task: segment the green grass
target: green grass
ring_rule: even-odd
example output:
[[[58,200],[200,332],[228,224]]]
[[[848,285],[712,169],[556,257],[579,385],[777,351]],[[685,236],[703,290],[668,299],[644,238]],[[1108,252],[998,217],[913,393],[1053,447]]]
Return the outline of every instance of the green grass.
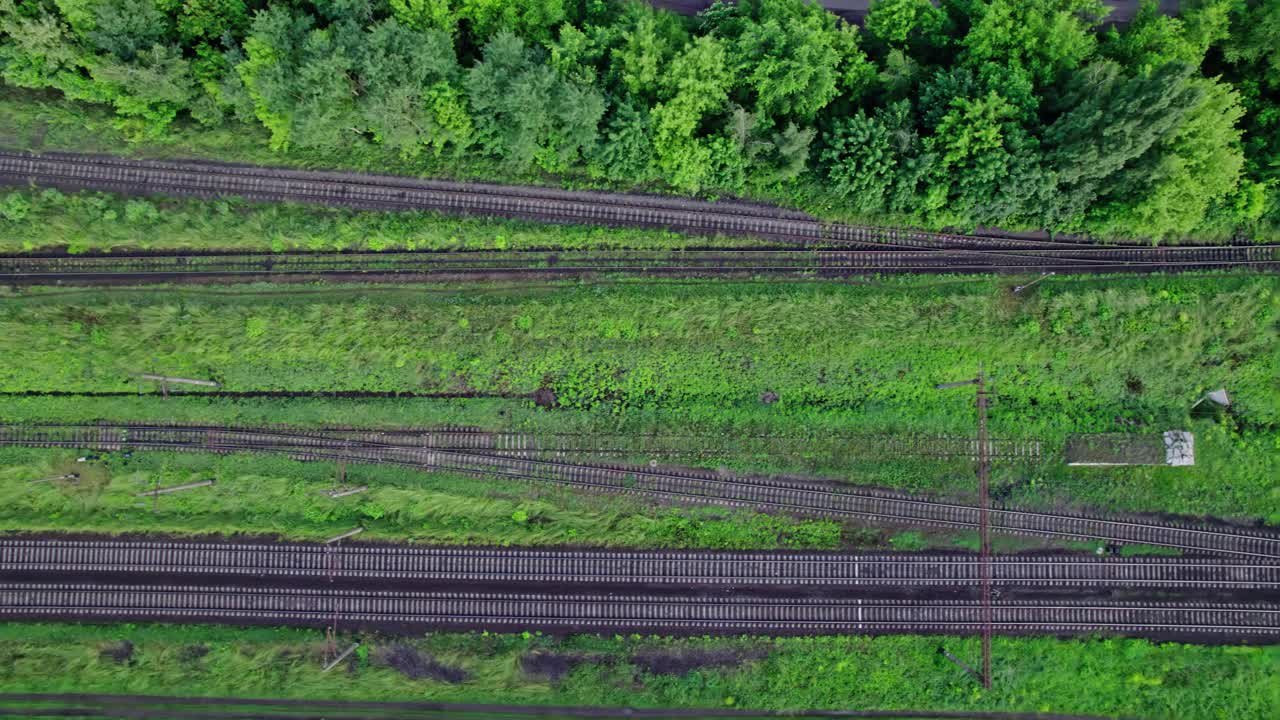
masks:
[[[189,199],[129,199],[109,194],[22,190],[0,195],[0,254],[58,251],[219,250],[241,251],[438,250],[620,249],[673,249],[716,246],[752,247],[765,243],[745,238],[687,236],[672,232],[578,226],[558,226],[511,220],[449,217],[433,212],[369,212],[234,200],[208,201]]]
[[[367,528],[361,540],[390,540],[437,544],[508,545],[559,545],[741,549],[832,549],[842,545],[842,529],[837,523],[708,508],[655,508],[651,503],[622,497],[580,494],[549,485],[532,485],[381,466],[353,466],[347,470],[347,484],[368,484],[369,492],[336,500],[326,495],[336,484],[333,464],[295,462],[282,457],[249,455],[209,456],[167,453],[107,454],[101,462],[106,471],[90,479],[84,466],[67,451],[4,448],[0,450],[0,531],[261,535],[296,540],[320,540],[361,525]],[[152,499],[136,497],[141,491],[207,479],[217,480],[214,485]],[[875,532],[846,532],[843,543],[876,544]],[[60,476],[79,471],[80,481],[29,484],[28,480]]]
[[[932,390],[936,382],[971,376],[979,359],[984,361],[997,391],[990,424],[996,437],[1041,437],[1051,459],[1070,432],[1112,431],[1154,433],[1179,427],[1196,430],[1199,462],[1194,468],[1071,469],[1056,463],[1000,469],[995,480],[1013,502],[1262,517],[1278,523],[1277,419],[1280,409],[1277,387],[1276,280],[1267,276],[1050,279],[1029,298],[1018,299],[997,279],[886,279],[872,284],[682,283],[490,285],[280,292],[278,288],[32,291],[0,301],[0,336],[7,362],[0,367],[0,390],[134,391],[137,371],[219,379],[231,390],[529,393],[543,386],[555,389],[564,410],[536,411],[528,400],[241,400],[130,398],[6,398],[0,416],[15,420],[166,418],[200,422],[417,425],[451,423],[540,431],[691,432],[732,438],[763,431],[801,439],[835,433],[972,433],[972,392]],[[707,462],[745,469],[832,472],[853,482],[964,494],[972,489],[972,472],[964,461],[944,465],[831,457],[789,465],[767,458],[734,456],[742,447],[727,440]],[[1188,409],[1201,392],[1224,385],[1233,393],[1235,415],[1221,423],[1188,418]],[[781,400],[766,406],[758,397],[769,389]]]
[[[365,649],[342,670],[322,675],[325,640],[321,631],[149,625],[96,626],[0,624],[0,686],[13,693],[100,693],[485,703],[651,707],[867,710],[951,710],[1045,712],[1148,718],[1268,720],[1280,704],[1280,647],[1204,647],[1121,639],[995,638],[995,688],[986,692],[936,652],[940,644],[961,657],[975,657],[978,640],[916,636],[771,639],[671,639],[667,638],[436,633],[408,641],[365,636]],[[411,680],[386,664],[384,650],[396,642],[409,642],[415,649],[468,674],[457,684],[430,679]],[[641,659],[655,654],[686,657],[699,652],[730,658],[725,664],[669,674],[645,671]],[[540,652],[580,658],[567,674],[555,680],[525,672],[520,659]],[[133,655],[122,663],[105,654],[125,639],[134,644]]]
[[[228,390],[529,393],[550,386],[568,408],[611,404],[617,411],[698,404],[733,406],[757,403],[761,392],[775,391],[779,413],[811,406],[937,408],[967,424],[972,400],[965,391],[936,392],[933,383],[969,376],[984,361],[1001,397],[994,427],[1029,434],[1056,428],[1111,429],[1117,416],[1152,425],[1179,420],[1205,389],[1224,385],[1233,390],[1236,410],[1255,424],[1280,421],[1280,395],[1274,383],[1280,342],[1275,331],[1280,300],[1275,277],[1203,276],[1048,281],[1027,299],[1013,297],[1003,279],[890,279],[874,284],[751,283],[477,284],[367,292],[334,288],[315,294],[241,288],[224,292],[184,289],[140,291],[35,291],[0,302],[0,335],[7,361],[0,371],[0,390],[132,390],[132,374],[149,371],[220,380]]]

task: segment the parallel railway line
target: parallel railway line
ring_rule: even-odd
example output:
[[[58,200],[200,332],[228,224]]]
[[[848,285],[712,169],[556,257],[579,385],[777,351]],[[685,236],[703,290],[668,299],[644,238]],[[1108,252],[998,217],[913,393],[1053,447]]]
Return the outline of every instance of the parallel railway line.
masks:
[[[670,229],[688,232],[763,237],[791,243],[825,242],[880,249],[885,242],[904,247],[1080,247],[1070,243],[1030,241],[828,224],[792,210],[741,202],[711,203],[682,198],[441,181],[381,175],[336,173],[202,162],[139,161],[103,156],[54,153],[38,155],[0,150],[0,184],[50,186],[68,190],[91,189],[130,194],[149,193],[203,197],[235,196],[264,201],[289,201],[377,210],[431,210],[455,214],[509,217],[556,223],[577,223]]]
[[[350,443],[447,450],[480,451],[486,455],[547,458],[598,456],[691,457],[723,453],[726,439],[718,436],[579,433],[535,433],[485,430],[461,425],[414,429],[326,428],[295,428],[291,427],[247,428],[198,425],[131,425],[126,426],[94,425],[0,426],[0,443],[71,447],[80,442],[101,442],[113,447],[127,439],[164,440],[182,444],[220,443],[228,437],[237,443],[247,435],[253,442],[273,441],[307,448],[345,446]],[[733,451],[754,456],[784,454],[817,457],[851,453],[862,457],[971,458],[978,454],[976,439],[945,435],[826,435],[812,439],[767,435],[746,435],[732,439]],[[1042,458],[1043,441],[1032,439],[988,439],[987,456],[997,460],[1034,461]]]
[[[784,477],[735,475],[709,470],[579,462],[496,455],[479,450],[456,451],[276,432],[136,426],[4,426],[0,428],[0,445],[118,450],[132,448],[203,452],[273,452],[298,459],[384,464],[516,480],[549,482],[566,486],[659,499],[853,520],[949,528],[970,528],[978,526],[978,507],[829,482]],[[991,513],[993,532],[1167,546],[1190,551],[1269,558],[1280,557],[1280,534],[1244,528],[1166,521],[1136,516],[1093,517],[998,506]]]
[[[7,573],[147,575],[186,576],[236,576],[444,583],[481,583],[652,585],[713,588],[732,586],[970,586],[979,579],[979,559],[969,555],[953,555],[508,549],[404,546],[216,543],[156,541],[0,539],[0,571]],[[1039,587],[1241,589],[1280,589],[1280,559],[1272,562],[1213,558],[1115,557],[1031,555],[994,557],[992,565],[996,584]]]
[[[97,258],[8,258],[0,262],[0,277],[87,278],[110,275],[162,276],[401,273],[656,272],[811,272],[817,273],[979,271],[1153,271],[1226,267],[1274,268],[1278,261],[1276,248],[1255,246],[1153,248],[1134,245],[1102,248],[1085,243],[880,228],[823,222],[799,211],[743,202],[708,202],[684,198],[457,182],[189,161],[140,161],[101,156],[52,153],[40,155],[0,150],[0,184],[209,197],[236,196],[265,201],[287,201],[384,210],[431,210],[457,214],[513,217],[540,221],[670,229],[682,232],[765,238],[791,246],[832,246],[844,249],[800,252],[789,250],[650,252],[624,251],[584,252],[289,253]]]
[[[971,634],[982,627],[979,603],[966,600],[900,600],[722,596],[591,595],[503,592],[428,592],[216,586],[63,584],[57,583],[0,583],[0,617],[23,619],[209,621],[324,626],[338,616],[345,625],[426,628],[546,629],[554,632],[623,631],[736,634],[744,632],[778,634],[885,633],[897,632]],[[1272,638],[1280,633],[1280,606],[1271,604],[1096,601],[997,601],[993,608],[993,631],[1004,634],[1117,632],[1131,634],[1245,635]]]
[[[768,435],[746,435],[729,439],[722,436],[576,433],[570,432],[540,433],[493,431],[463,425],[414,429],[379,429],[334,427],[319,429],[277,428],[280,433],[317,437],[325,440],[348,439],[360,442],[456,450],[480,450],[486,453],[530,457],[635,456],[658,457],[685,457],[720,454],[726,445],[731,445],[737,453],[752,455],[784,454],[810,457],[840,454],[851,454],[864,457],[907,457],[932,458],[975,457],[978,449],[976,439],[949,435],[825,435],[809,438]],[[1042,458],[1043,442],[1035,439],[990,439],[987,448],[988,457],[1000,460],[1033,461]]]
[[[757,275],[788,274],[834,277],[862,274],[982,272],[1021,273],[1139,272],[1229,269],[1280,270],[1280,246],[1227,246],[1167,248],[1102,248],[1071,250],[1014,250],[992,251],[962,250],[779,250],[589,251],[290,253],[163,255],[122,255],[33,257],[23,256],[0,257],[0,280],[12,283],[116,281],[122,279],[162,282],[204,278],[251,279],[279,279],[333,276],[395,278],[401,276],[572,276],[590,274],[705,275]]]

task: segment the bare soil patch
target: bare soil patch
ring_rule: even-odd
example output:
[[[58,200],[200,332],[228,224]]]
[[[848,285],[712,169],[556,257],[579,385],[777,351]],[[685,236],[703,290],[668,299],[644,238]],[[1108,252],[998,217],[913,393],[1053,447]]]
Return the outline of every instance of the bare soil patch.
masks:
[[[468,677],[463,669],[445,665],[429,655],[425,655],[411,645],[397,644],[386,648],[379,648],[373,655],[374,662],[394,669],[411,679],[420,679],[429,678],[439,681],[454,684],[462,682]]]

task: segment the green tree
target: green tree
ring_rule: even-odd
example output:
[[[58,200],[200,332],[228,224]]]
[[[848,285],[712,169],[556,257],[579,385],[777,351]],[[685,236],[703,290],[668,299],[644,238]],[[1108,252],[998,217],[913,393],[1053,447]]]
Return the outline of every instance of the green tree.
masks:
[[[244,44],[244,60],[236,65],[235,69],[253,106],[255,115],[271,132],[273,149],[284,149],[292,145],[321,148],[335,148],[347,146],[358,123],[355,111],[356,84],[353,77],[359,34],[352,25],[341,25],[317,30],[312,16],[274,4],[256,15]]]
[[[714,34],[728,40],[729,59],[741,84],[742,100],[752,105],[757,113],[767,117],[784,116],[810,121],[844,89],[860,92],[876,72],[857,44],[856,31],[818,5],[795,0],[752,0],[741,5],[737,13],[721,12],[711,27]]]
[[[526,169],[534,162],[547,171],[561,171],[591,148],[596,139],[599,122],[605,110],[605,99],[595,87],[578,85],[562,77],[540,59],[513,33],[503,30],[485,45],[483,59],[467,73],[466,88],[473,114],[477,139],[487,152],[501,158],[515,169]]]
[[[187,0],[183,4],[177,22],[177,30],[185,42],[192,43],[201,40],[217,42],[228,32],[237,37],[243,34],[249,24],[249,14],[244,0]]]
[[[567,21],[573,21],[565,0],[460,0],[457,15],[469,22],[472,36],[478,45],[483,44],[501,31],[509,31],[522,38],[539,43],[549,41],[552,36],[552,30]]]
[[[1016,108],[998,93],[991,91],[982,96],[953,98],[950,109],[940,120],[932,136],[926,140],[926,149],[940,157],[940,168],[944,174],[937,180],[949,186],[954,197],[951,208],[959,217],[972,217],[974,210],[996,194],[1002,180],[1007,176],[1013,157],[1006,137],[1017,132],[1015,123]]]
[[[729,90],[735,82],[734,71],[729,67],[727,51],[723,43],[712,36],[703,36],[691,43],[672,64],[663,87],[664,100],[653,108],[652,117],[655,134],[654,146],[660,167],[669,183],[684,190],[695,191],[714,183],[716,178],[731,175],[724,166],[734,149],[732,141],[722,137],[723,143],[699,138],[699,129],[709,113],[726,111]]]
[[[979,15],[962,41],[965,63],[975,67],[989,62],[1001,65],[1015,65],[1027,71],[1040,88],[1050,84],[1061,74],[1079,67],[1096,49],[1094,30],[1107,11],[1100,0],[991,0],[979,8]]]
[[[591,157],[591,167],[596,174],[618,182],[642,184],[658,179],[657,160],[654,149],[651,121],[647,112],[624,102],[618,106],[607,124],[602,142],[597,145]]]
[[[316,16],[326,20],[333,24],[346,22],[358,26],[362,26],[370,22],[374,15],[373,0],[310,0],[309,4],[315,8]]]
[[[566,22],[560,29],[558,39],[547,43],[550,65],[565,79],[583,86],[595,85],[598,75],[597,65],[602,59],[605,50],[599,46],[597,38]]]
[[[1178,130],[1187,112],[1202,102],[1205,89],[1191,81],[1191,67],[1172,62],[1153,71],[1126,78],[1114,64],[1103,63],[1089,69],[1076,80],[1072,108],[1046,129],[1044,142],[1047,162],[1057,172],[1060,185],[1050,216],[1062,221],[1078,221],[1099,196],[1109,194],[1121,170]],[[1138,174],[1129,174],[1122,184],[1134,188],[1146,181]]]
[[[434,29],[446,31],[452,35],[456,30],[458,16],[452,0],[387,0],[393,16],[401,24],[417,30],[427,30]]]
[[[1227,85],[1210,80],[1195,79],[1190,82],[1202,91],[1199,103],[1187,111],[1184,120],[1168,135],[1154,144],[1143,156],[1120,172],[1107,187],[1106,196],[1109,200],[1091,218],[1097,227],[1110,234],[1159,238],[1188,236],[1202,224],[1213,204],[1236,195],[1244,162],[1240,144],[1241,132],[1237,125],[1244,112],[1236,92]],[[1241,208],[1246,215],[1252,211]]]
[[[57,16],[41,8],[29,14],[20,13],[12,0],[0,0],[0,33],[4,33],[0,46],[0,73],[6,82],[22,87],[34,88],[53,87],[62,88],[79,78],[84,52],[77,44],[68,26]]]
[[[875,0],[871,5],[864,22],[864,30],[874,46],[883,51],[890,48],[902,50],[911,49],[916,56],[926,48],[945,46],[947,39],[943,32],[947,22],[945,12],[928,0]]]
[[[102,0],[93,7],[93,29],[86,32],[85,37],[96,49],[109,53],[122,60],[129,61],[134,59],[140,52],[166,40],[172,32],[173,28],[168,16],[160,10],[152,0]]]
[[[450,35],[442,30],[415,31],[389,18],[369,28],[362,45],[357,67],[363,94],[358,103],[360,116],[378,141],[409,157],[416,155],[423,147],[431,147],[438,155],[448,144],[461,149],[471,141],[472,128],[465,97],[458,86],[461,76]]]
[[[1247,112],[1243,122],[1246,169],[1249,179],[1239,197],[1233,204],[1235,215],[1248,223],[1257,215],[1258,195],[1274,232],[1280,228],[1280,4],[1263,0],[1250,0],[1233,8],[1229,37],[1221,47],[1228,75],[1236,84]]]
[[[886,55],[883,62],[883,67],[878,76],[879,92],[891,100],[898,100],[906,98],[916,86],[923,74],[923,70],[919,63],[901,49],[893,48]]]
[[[1229,13],[1236,0],[1199,0],[1182,4],[1178,18],[1161,13],[1157,0],[1142,0],[1140,10],[1132,22],[1122,29],[1110,28],[1104,39],[1103,50],[1105,54],[1128,67],[1155,67],[1168,62],[1180,62],[1197,67],[1201,65],[1210,46],[1228,36],[1230,19]]]
[[[673,59],[688,43],[688,33],[678,19],[670,13],[660,13],[647,3],[626,2],[614,25],[615,37],[610,43],[609,58],[610,86],[617,91],[624,91],[637,101],[649,103],[656,101],[666,73]]]
[[[118,114],[133,121],[125,128],[136,134],[141,133],[158,137],[180,111],[187,108],[196,93],[196,87],[188,62],[177,47],[156,45],[139,53],[132,63],[110,58],[99,59],[90,66],[90,75],[99,86],[103,96],[114,105]]]
[[[1267,0],[1254,0],[1246,8],[1238,10],[1231,24],[1230,41],[1224,45],[1223,52],[1228,61],[1253,68],[1261,72],[1261,79],[1273,88],[1280,88],[1280,4]]]
[[[1033,81],[1028,72],[1017,66],[999,65],[992,63],[985,63],[978,67],[958,67],[937,70],[919,89],[918,101],[925,129],[936,128],[943,116],[952,110],[952,100],[956,98],[977,97],[993,93],[998,94],[1009,102],[1015,110],[1015,117],[1030,130],[1038,130],[1037,114],[1040,102],[1040,95],[1034,91]]]
[[[732,174],[721,178],[721,187],[737,187],[749,180],[760,186],[773,186],[787,183],[800,175],[805,169],[809,155],[809,148],[817,132],[811,128],[802,129],[794,123],[789,123],[779,131],[772,131],[769,125],[762,122],[760,116],[734,105],[728,119],[727,132],[737,151],[733,163]]]
[[[900,158],[892,129],[885,123],[859,110],[854,116],[836,120],[832,129],[824,138],[825,147],[819,157],[826,176],[834,190],[847,199],[853,208],[861,212],[875,212],[884,209],[887,194],[895,178]]]

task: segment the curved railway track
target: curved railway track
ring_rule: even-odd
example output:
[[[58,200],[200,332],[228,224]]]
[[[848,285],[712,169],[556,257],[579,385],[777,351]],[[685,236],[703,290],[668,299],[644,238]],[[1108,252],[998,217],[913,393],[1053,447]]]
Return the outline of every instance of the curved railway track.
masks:
[[[773,586],[971,586],[980,579],[980,559],[967,555],[844,554],[840,553],[557,550],[355,545],[265,544],[92,540],[0,540],[0,571],[11,573],[77,574],[96,573],[184,576],[240,576],[442,583],[663,585],[684,587]],[[1280,563],[1223,559],[1142,557],[1051,556],[995,556],[991,562],[996,585],[1111,588],[1280,589]]]
[[[199,452],[272,452],[298,459],[395,465],[493,478],[549,482],[567,486],[650,498],[853,520],[947,528],[970,528],[978,526],[979,510],[974,506],[824,481],[764,476],[738,476],[710,470],[564,461],[500,455],[477,450],[455,451],[270,431],[139,426],[0,426],[0,445],[115,450],[130,448]],[[993,532],[1164,546],[1194,551],[1269,558],[1280,557],[1280,533],[1225,526],[1164,521],[1138,516],[1095,517],[995,506],[990,515]]]
[[[19,619],[73,618],[84,620],[208,621],[328,626],[338,617],[344,625],[511,630],[543,629],[555,632],[608,631],[738,634],[933,633],[972,634],[984,625],[978,601],[892,600],[722,596],[606,595],[571,595],[507,592],[428,592],[211,586],[0,583],[0,617]],[[1065,634],[1107,631],[1131,634],[1188,634],[1274,637],[1280,634],[1280,606],[1270,604],[1095,601],[997,601],[993,606],[992,629],[1001,634],[1041,633]]]
[[[393,210],[431,210],[456,214],[520,218],[548,222],[658,228],[690,233],[767,238],[791,245],[823,245],[876,250],[876,258],[834,253],[817,256],[775,256],[717,251],[691,252],[674,261],[671,254],[620,253],[584,256],[561,252],[557,263],[568,268],[579,262],[594,271],[643,267],[681,269],[774,269],[846,272],[873,269],[952,267],[1032,266],[1042,269],[1101,266],[1111,269],[1129,265],[1174,266],[1187,262],[1211,267],[1276,261],[1274,250],[1254,247],[1152,248],[1136,245],[1099,248],[1088,243],[958,234],[828,223],[796,210],[738,201],[710,202],[677,197],[443,181],[381,175],[315,171],[194,161],[141,161],[105,156],[62,153],[35,154],[0,150],[0,184],[49,186],[70,190],[89,189],[124,193],[211,197],[235,196],[264,201],[293,201],[335,206]],[[472,271],[533,271],[546,262],[547,254],[481,253],[366,253],[361,263],[371,271],[448,272],[450,267]],[[353,255],[289,253],[271,263],[270,272],[336,272],[335,267],[352,268]],[[1032,251],[1003,261],[980,255],[957,255],[926,260],[888,251],[932,250]],[[260,272],[268,259],[239,255],[193,262],[218,265],[217,273]],[[180,260],[155,258],[133,272],[192,272]],[[96,267],[67,263],[65,273],[96,272]]]
[[[378,429],[333,426],[319,429],[282,426],[274,428],[252,428],[250,432],[273,432],[288,436],[314,437],[327,441],[340,439],[368,443],[456,450],[479,450],[485,453],[529,457],[615,456],[680,457],[723,454],[727,445],[735,452],[752,455],[799,455],[817,457],[841,454],[863,457],[909,457],[932,458],[976,457],[978,448],[976,439],[949,435],[843,435],[825,434],[819,437],[805,438],[771,435],[748,435],[729,438],[718,435],[669,435],[556,432],[546,433],[491,431],[476,427],[448,425],[424,428]],[[1042,458],[1043,442],[1035,439],[988,439],[987,455],[995,460],[1033,461]],[[148,427],[152,429],[213,430],[234,429],[217,426],[165,425]]]
[[[1081,247],[1076,243],[997,238],[823,223],[799,211],[745,202],[707,202],[685,198],[443,181],[381,175],[314,171],[194,161],[139,161],[107,156],[60,153],[35,154],[0,150],[0,184],[49,186],[69,190],[88,189],[131,194],[145,193],[203,197],[235,196],[264,201],[287,201],[382,210],[431,210],[456,214],[521,218],[547,222],[658,228],[697,233],[764,237],[790,243],[831,243],[884,249],[885,243],[904,248],[937,248]]]
[[[615,274],[682,275],[754,275],[787,274],[834,277],[864,274],[984,272],[1019,273],[1056,273],[1184,271],[1245,268],[1263,271],[1280,270],[1280,246],[1230,246],[1226,247],[1130,248],[978,251],[970,250],[906,251],[886,250],[793,250],[577,251],[321,253],[61,256],[41,257],[20,256],[0,257],[0,280],[13,283],[32,283],[53,281],[104,282],[123,280],[163,281],[205,278],[281,279],[333,276],[354,277],[440,276],[444,277]]]

